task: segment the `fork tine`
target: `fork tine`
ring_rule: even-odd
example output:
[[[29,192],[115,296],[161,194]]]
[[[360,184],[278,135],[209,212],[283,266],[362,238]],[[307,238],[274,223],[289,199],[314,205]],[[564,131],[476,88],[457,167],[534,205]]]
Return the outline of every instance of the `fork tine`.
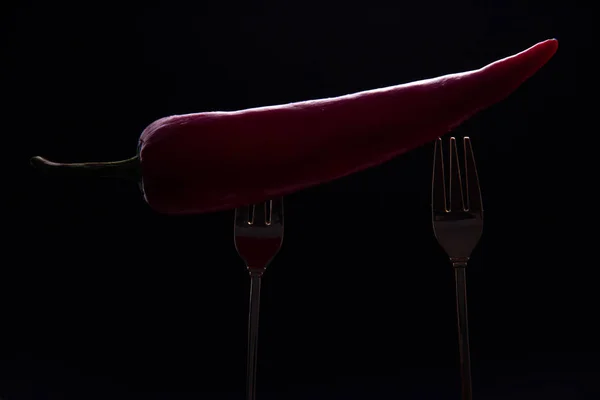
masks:
[[[265,207],[265,225],[268,226],[272,225],[273,219],[273,200],[269,200],[264,203]]]
[[[253,222],[259,225],[263,225],[267,219],[267,205],[269,201],[265,202],[259,203],[252,205],[254,211],[252,216]]]
[[[438,138],[435,143],[434,152],[434,159],[432,183],[432,210],[447,211],[446,191],[444,163],[442,139]]]
[[[466,206],[468,211],[477,212],[483,211],[481,193],[475,159],[470,138],[468,137],[464,137],[465,175],[465,182],[467,202]]]
[[[455,136],[450,138],[449,171],[449,183],[450,211],[458,211],[466,209],[463,197],[462,188],[461,168],[460,166],[456,140]]]
[[[271,224],[279,224],[283,223],[283,198],[279,197],[274,199],[270,201],[271,215],[270,220]]]
[[[248,223],[250,219],[250,214],[249,216],[250,208],[252,206],[241,206],[243,207],[236,208],[235,211],[235,225],[238,226],[248,225]]]

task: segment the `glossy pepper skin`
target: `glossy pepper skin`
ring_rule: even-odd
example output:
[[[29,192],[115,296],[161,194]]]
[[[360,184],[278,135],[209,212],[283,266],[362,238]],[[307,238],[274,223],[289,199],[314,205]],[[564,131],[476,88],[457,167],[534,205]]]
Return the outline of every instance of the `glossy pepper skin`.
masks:
[[[552,58],[559,44],[553,39],[541,42],[515,55],[499,60],[480,69],[337,97],[229,112],[211,112],[170,116],[153,122],[141,133],[137,157],[118,163],[57,164],[38,157],[31,161],[36,165],[54,170],[83,171],[87,169],[99,175],[137,171],[140,175],[145,199],[153,210],[167,214],[196,214],[228,209],[285,195],[316,185],[328,182],[382,163],[442,136],[479,111],[503,100]]]

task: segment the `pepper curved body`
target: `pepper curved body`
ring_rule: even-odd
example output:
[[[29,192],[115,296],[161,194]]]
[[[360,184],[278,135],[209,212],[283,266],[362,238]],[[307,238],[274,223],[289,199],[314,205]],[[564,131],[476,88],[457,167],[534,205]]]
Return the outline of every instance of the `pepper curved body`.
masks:
[[[147,203],[157,212],[169,214],[194,214],[229,209],[292,193],[305,188],[331,181],[382,163],[444,135],[477,112],[504,99],[547,62],[556,52],[558,44],[555,39],[539,43],[520,53],[503,59],[476,70],[337,97],[229,112],[211,112],[171,116],[154,121],[140,135],[138,158],[131,160],[140,163],[143,192]],[[38,164],[53,165],[57,170],[69,164],[54,164],[38,158]],[[96,165],[101,168],[102,163],[70,165]]]

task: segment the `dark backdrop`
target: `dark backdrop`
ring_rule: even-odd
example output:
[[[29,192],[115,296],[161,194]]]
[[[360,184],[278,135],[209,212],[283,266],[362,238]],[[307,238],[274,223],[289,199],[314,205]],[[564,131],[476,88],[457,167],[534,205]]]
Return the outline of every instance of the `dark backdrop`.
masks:
[[[581,55],[591,42],[592,13],[574,2],[524,1],[378,2],[196,2],[192,4],[24,1],[2,5],[3,164],[4,239],[0,272],[0,393],[6,399],[242,399],[244,390],[248,276],[233,247],[232,211],[190,217],[165,217],[149,210],[135,185],[114,181],[44,179],[29,167],[28,158],[36,154],[60,161],[115,160],[133,156],[142,129],[164,115],[215,110],[230,110],[331,96],[477,68],[549,38],[560,39],[556,57],[508,99],[477,115],[454,132],[472,137],[479,165],[486,215],[485,233],[468,269],[474,387],[476,399],[596,399],[599,349],[593,259],[587,249],[592,246],[591,199],[581,195],[589,182],[583,152],[593,146],[581,121],[593,111],[578,100],[577,89],[586,79]],[[432,147],[427,145],[379,167],[286,197],[286,236],[283,249],[264,276],[258,368],[260,399],[459,399],[453,277],[449,263],[432,236],[429,206]]]

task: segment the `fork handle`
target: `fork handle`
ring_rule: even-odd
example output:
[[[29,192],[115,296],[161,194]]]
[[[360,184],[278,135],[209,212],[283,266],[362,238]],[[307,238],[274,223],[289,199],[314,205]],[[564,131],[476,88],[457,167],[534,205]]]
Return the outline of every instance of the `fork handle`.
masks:
[[[462,400],[472,400],[472,388],[469,341],[468,315],[467,302],[466,279],[466,262],[453,262],[455,277],[458,332],[459,347],[462,390]]]
[[[260,306],[260,299],[261,281],[263,270],[248,268],[251,280],[250,285],[250,295],[248,333],[248,345],[247,368],[247,400],[255,400],[256,396],[256,378],[257,360],[258,330]]]

